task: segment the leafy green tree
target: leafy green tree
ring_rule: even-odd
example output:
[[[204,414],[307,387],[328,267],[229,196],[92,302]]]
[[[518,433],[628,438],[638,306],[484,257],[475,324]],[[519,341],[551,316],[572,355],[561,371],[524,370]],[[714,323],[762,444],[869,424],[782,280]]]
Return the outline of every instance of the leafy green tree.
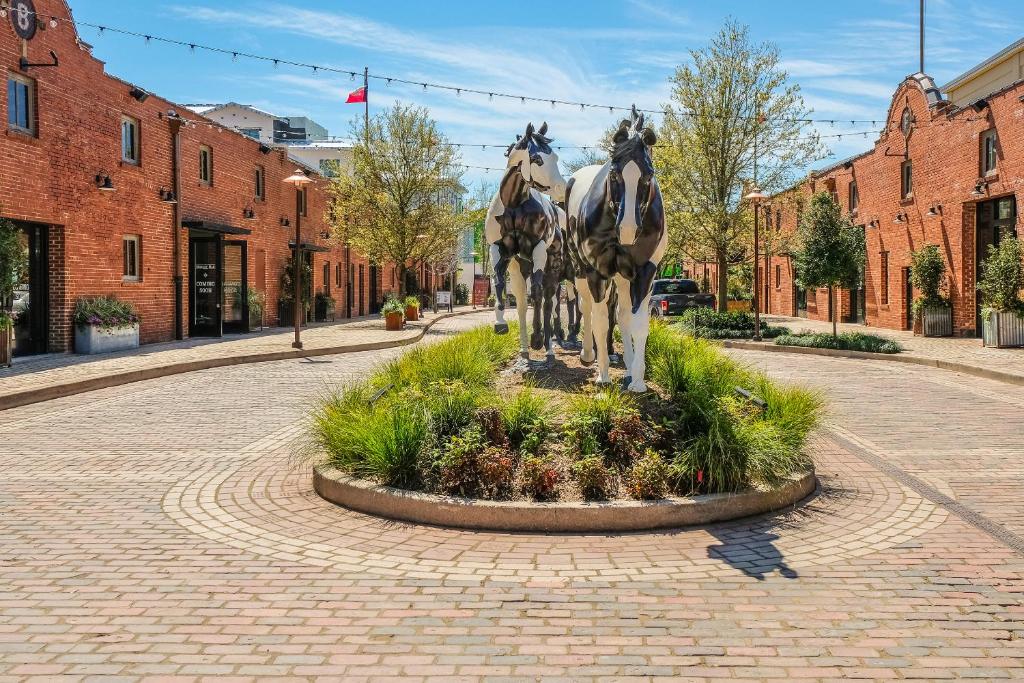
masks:
[[[19,230],[13,223],[5,219],[0,219],[0,329],[5,329],[10,323],[12,318],[10,313],[13,302],[13,296],[15,289],[23,280],[28,268],[28,256],[26,248],[22,245],[19,235]]]
[[[828,192],[819,192],[812,197],[809,209],[803,214],[798,229],[800,246],[793,257],[799,284],[808,289],[828,287],[832,312],[833,336],[838,338],[837,321],[839,313],[835,298],[835,288],[854,288],[861,281],[866,256],[863,232],[852,223]]]
[[[328,216],[337,239],[346,241],[376,264],[395,263],[401,296],[406,294],[406,273],[412,264],[442,260],[455,248],[459,233],[465,224],[460,215],[457,198],[462,195],[461,170],[456,152],[443,136],[425,108],[397,104],[370,120],[365,129],[361,120],[353,123],[352,138],[357,141],[353,150],[353,170],[332,180],[332,201]]]
[[[912,309],[915,319],[920,318],[925,308],[930,306],[947,305],[948,303],[942,292],[945,281],[945,275],[946,267],[944,259],[938,246],[933,244],[927,244],[911,253],[911,284],[921,292],[921,296],[914,300]]]
[[[989,253],[982,265],[982,276],[979,282],[979,289],[982,293],[986,308],[999,312],[1016,312],[1024,316],[1024,308],[1019,295],[1024,286],[1024,248],[1019,240],[1012,236],[1003,234],[998,247],[989,245]]]
[[[761,189],[771,194],[790,185],[797,171],[819,156],[822,150],[819,140],[809,129],[806,119],[809,114],[797,85],[789,82],[786,72],[781,68],[778,49],[770,43],[753,44],[747,27],[729,20],[707,48],[691,51],[692,63],[677,68],[672,80],[672,98],[660,128],[655,158],[665,202],[670,241],[678,252],[695,254],[710,253],[718,265],[718,292],[726,292],[729,266],[749,245],[752,220],[749,204],[742,200],[745,184],[755,178]],[[726,310],[726,297],[719,296],[719,310]]]

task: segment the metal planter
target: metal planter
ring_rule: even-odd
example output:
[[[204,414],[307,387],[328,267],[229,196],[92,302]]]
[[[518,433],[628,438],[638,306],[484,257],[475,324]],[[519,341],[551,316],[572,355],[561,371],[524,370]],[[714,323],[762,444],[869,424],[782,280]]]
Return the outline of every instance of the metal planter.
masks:
[[[992,312],[983,322],[983,345],[998,348],[1011,348],[1024,347],[1024,318],[1013,312]]]
[[[137,323],[133,325],[106,329],[98,326],[86,325],[77,325],[75,329],[75,351],[80,354],[96,354],[107,353],[139,347],[139,327]]]
[[[922,311],[923,325],[923,335],[926,337],[945,337],[952,336],[953,332],[953,325],[952,308],[947,306],[928,306]]]
[[[14,335],[13,327],[8,328],[0,327],[0,367],[11,367],[13,361]]]

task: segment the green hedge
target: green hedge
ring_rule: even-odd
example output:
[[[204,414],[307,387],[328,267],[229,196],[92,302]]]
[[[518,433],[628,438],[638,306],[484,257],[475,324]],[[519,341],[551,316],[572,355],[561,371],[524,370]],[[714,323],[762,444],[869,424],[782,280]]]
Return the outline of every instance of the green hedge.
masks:
[[[778,345],[782,345],[865,352],[891,354],[900,353],[904,348],[896,341],[875,335],[856,332],[844,332],[835,337],[827,333],[812,333],[790,334],[777,337],[774,342]]]
[[[742,311],[735,311],[722,313],[709,308],[699,308],[686,311],[678,324],[683,331],[695,337],[707,339],[747,339],[753,337],[755,326],[755,319],[753,313]],[[774,338],[791,332],[788,328],[761,324],[761,334],[763,338]]]

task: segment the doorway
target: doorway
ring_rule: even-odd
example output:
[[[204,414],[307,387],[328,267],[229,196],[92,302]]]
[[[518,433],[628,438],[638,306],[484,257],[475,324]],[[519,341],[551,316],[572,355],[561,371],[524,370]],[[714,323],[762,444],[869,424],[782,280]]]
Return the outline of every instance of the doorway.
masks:
[[[976,209],[976,258],[975,281],[976,297],[976,335],[980,337],[983,328],[981,311],[983,303],[977,289],[977,284],[983,276],[983,262],[988,256],[990,247],[998,247],[1003,236],[1016,234],[1017,207],[1014,194],[979,203]]]
[[[808,318],[808,313],[807,292],[806,288],[800,286],[794,285],[795,316],[802,318]]]
[[[222,258],[222,295],[223,331],[229,333],[243,333],[249,331],[249,315],[247,277],[247,243],[243,241],[223,241]]]
[[[189,335],[196,337],[220,337],[223,333],[221,276],[223,259],[220,236],[215,234],[193,234],[189,237]]]
[[[365,315],[364,306],[364,302],[365,298],[364,294],[365,290],[365,264],[358,264],[358,290],[359,294],[358,303],[358,316],[361,317]]]
[[[14,222],[19,231],[18,236],[24,259],[23,270],[15,288],[12,302],[2,302],[5,306],[9,303],[16,316],[13,355],[18,356],[41,354],[47,351],[49,281],[48,258],[48,226]]]
[[[369,268],[369,300],[370,314],[378,314],[380,307],[378,288],[378,266],[371,264]]]
[[[902,277],[904,293],[904,300],[905,314],[904,329],[912,330],[914,326],[913,306],[914,292],[912,281],[911,268],[907,267],[902,269]]]

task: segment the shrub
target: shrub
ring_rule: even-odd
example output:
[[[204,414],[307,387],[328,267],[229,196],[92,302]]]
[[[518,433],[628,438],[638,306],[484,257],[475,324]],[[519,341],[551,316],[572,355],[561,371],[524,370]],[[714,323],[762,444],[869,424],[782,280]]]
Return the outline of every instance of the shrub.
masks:
[[[429,416],[431,432],[437,439],[443,439],[458,433],[472,421],[476,412],[487,399],[490,393],[483,389],[469,387],[464,381],[435,381],[422,393],[415,390],[406,392],[402,400],[408,402],[422,402]]]
[[[457,283],[454,290],[454,303],[457,305],[464,305],[469,303],[469,287],[464,283]]]
[[[524,493],[537,500],[550,500],[556,497],[557,489],[561,476],[553,461],[547,458],[535,456],[530,456],[524,459],[522,466],[522,489]]]
[[[122,301],[113,296],[100,296],[91,299],[87,298],[79,299],[76,303],[74,314],[75,325],[94,326],[109,329],[136,324],[141,321],[132,303]]]
[[[655,500],[664,498],[668,490],[669,465],[655,452],[648,450],[642,457],[637,460],[629,470],[626,477],[625,487],[628,494],[633,498],[641,500]]]
[[[483,435],[478,426],[473,425],[458,435],[452,436],[435,457],[431,464],[436,473],[438,488],[444,493],[469,497],[477,493],[480,487],[480,478],[478,468],[478,458],[486,448]]]
[[[515,394],[501,402],[499,407],[501,418],[512,448],[518,450],[527,437],[532,433],[536,431],[535,427],[545,418],[548,412],[547,402],[542,396],[536,393],[529,387],[524,387]]]
[[[897,341],[875,335],[857,332],[846,332],[836,336],[820,333],[812,333],[790,334],[778,337],[774,342],[778,345],[784,345],[842,350],[892,354],[902,352],[902,347]]]
[[[420,309],[420,302],[419,298],[413,295],[408,295],[404,300],[404,307],[409,308],[413,308]]]
[[[944,306],[949,304],[948,300],[942,295],[946,265],[938,245],[928,244],[911,253],[911,284],[921,292],[921,296],[916,298],[912,304],[912,311],[915,319],[919,319],[922,315],[925,308],[932,306]]]
[[[513,455],[507,450],[499,447],[489,446],[477,457],[477,471],[478,481],[477,492],[481,497],[488,498],[507,497],[512,488],[514,480],[516,461]]]
[[[614,418],[636,413],[634,398],[615,386],[571,398],[567,411],[570,416],[564,424],[564,433],[569,445],[578,455],[605,454],[609,449],[608,434],[614,427]]]
[[[602,458],[597,456],[590,456],[577,461],[571,466],[571,473],[578,485],[585,500],[605,500],[611,497],[615,491],[615,477],[613,471],[606,466]]]
[[[509,448],[509,440],[502,417],[500,409],[493,406],[487,406],[482,408],[477,409],[474,416],[476,423],[479,424],[485,438],[489,444],[504,448]]]
[[[989,246],[989,252],[981,267],[982,276],[978,286],[982,294],[986,309],[1002,312],[1015,312],[1024,316],[1024,307],[1019,297],[1020,290],[1024,288],[1024,250],[1019,240],[1009,235],[1003,235],[998,247]]]
[[[382,305],[380,311],[382,317],[385,317],[390,314],[400,314],[404,317],[405,308],[399,300],[392,298],[388,298]]]
[[[550,428],[546,418],[540,417],[530,425],[528,431],[520,443],[518,449],[521,454],[538,455],[542,452],[546,440],[550,434]]]
[[[658,435],[654,427],[637,413],[628,413],[612,417],[612,429],[608,431],[607,438],[609,449],[608,456],[612,463],[620,467],[627,467],[642,455],[645,448],[657,440]]]

